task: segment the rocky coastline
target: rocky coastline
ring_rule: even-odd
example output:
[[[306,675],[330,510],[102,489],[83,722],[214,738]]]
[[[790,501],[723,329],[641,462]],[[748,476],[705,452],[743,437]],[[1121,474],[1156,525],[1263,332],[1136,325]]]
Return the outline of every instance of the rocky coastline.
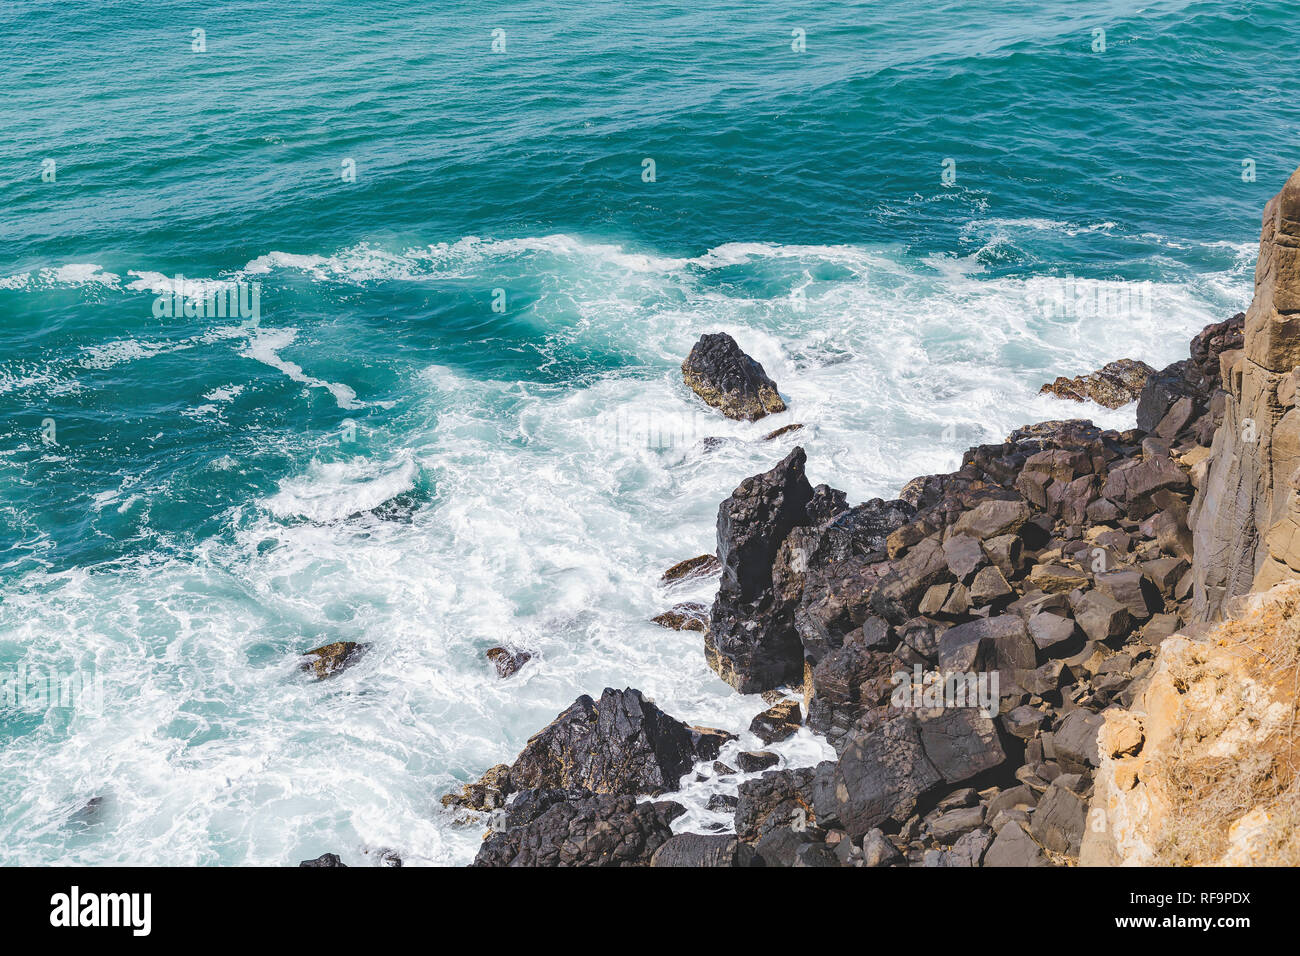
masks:
[[[1296,400],[1300,337],[1300,179],[1299,170],[1266,209],[1252,309],[1207,327],[1191,339],[1187,358],[1158,371],[1126,358],[1091,374],[1043,386],[1059,397],[1116,407],[1136,394],[1136,428],[1117,433],[1074,418],[1024,426],[999,443],[970,448],[955,472],[913,478],[894,499],[850,504],[842,491],[807,481],[805,449],[796,446],[768,471],[744,479],[718,508],[716,555],[685,559],[665,576],[718,575],[713,606],[677,605],[655,619],[662,626],[701,631],[708,666],[741,694],[764,694],[771,706],[748,728],[769,744],[805,726],[828,741],[837,756],[811,767],[772,769],[738,784],[732,833],[674,833],[672,824],[685,810],[670,798],[685,774],[734,775],[717,757],[736,730],[688,726],[631,688],[582,697],[530,740],[516,759],[442,800],[449,811],[481,819],[489,828],[474,865],[787,866],[1054,866],[1078,864],[1086,836],[1092,862],[1113,862],[1105,826],[1091,826],[1089,808],[1099,806],[1098,771],[1141,749],[1121,718],[1167,668],[1160,648],[1202,638],[1234,598],[1300,574],[1300,507],[1291,478],[1300,462],[1300,415]],[[786,406],[770,377],[727,335],[704,335],[683,364],[684,379],[708,405],[749,422]],[[761,751],[741,754],[743,771],[760,771],[768,758]]]

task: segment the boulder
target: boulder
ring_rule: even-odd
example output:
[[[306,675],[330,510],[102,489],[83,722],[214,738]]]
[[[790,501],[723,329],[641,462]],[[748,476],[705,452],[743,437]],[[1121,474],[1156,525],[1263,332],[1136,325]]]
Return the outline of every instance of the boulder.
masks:
[[[650,861],[652,867],[741,867],[762,866],[762,860],[751,846],[740,841],[732,834],[704,834],[684,833],[670,837],[653,854]]]
[[[1115,409],[1138,399],[1147,378],[1156,371],[1144,362],[1128,359],[1121,359],[1108,363],[1099,370],[1072,378],[1058,377],[1053,383],[1042,385],[1040,392],[1079,402],[1090,400],[1109,409]]]
[[[1040,867],[1052,865],[1041,847],[1025,830],[1020,822],[1012,822],[1002,827],[984,855],[983,865],[987,867]]]
[[[1031,514],[1028,505],[1020,498],[1012,500],[993,499],[984,501],[962,515],[954,526],[953,534],[965,534],[983,540],[1017,532],[1028,519]]]
[[[1033,838],[1046,849],[1059,853],[1077,857],[1084,831],[1087,808],[1087,800],[1057,780],[1050,785],[1033,813],[1031,830]]]
[[[550,724],[531,738],[512,765],[509,778],[512,790],[581,788],[599,794],[657,794],[677,789],[681,775],[691,768],[696,758],[697,735],[686,725],[663,713],[638,690],[605,688],[598,704],[584,694]]]
[[[631,795],[591,794],[584,791],[542,790],[523,793],[507,811],[506,826],[487,835],[473,863],[474,867],[603,866],[648,866],[655,852],[672,837],[671,820],[685,811],[678,804],[641,802]]]
[[[803,723],[799,703],[791,700],[782,700],[759,714],[752,721],[748,729],[760,738],[767,745],[787,739],[795,733]]]
[[[676,630],[691,630],[703,632],[707,628],[708,610],[704,605],[692,602],[685,602],[676,605],[668,611],[662,613],[652,618],[652,622],[664,627]]]
[[[1054,746],[1058,761],[1067,772],[1081,773],[1100,765],[1098,734],[1104,722],[1103,716],[1084,710],[1076,710],[1069,713],[1054,734]]]
[[[742,772],[749,773],[761,772],[777,765],[780,759],[778,755],[769,751],[745,751],[737,755],[737,765]]]
[[[300,862],[298,867],[312,867],[333,868],[346,867],[346,864],[342,863],[338,855],[331,853],[326,853],[317,858]]]
[[[772,413],[785,411],[786,407],[779,395],[777,385],[766,373],[762,365],[742,351],[733,338],[725,333],[703,334],[681,365],[684,381],[705,403],[722,411],[727,417],[752,422]]]

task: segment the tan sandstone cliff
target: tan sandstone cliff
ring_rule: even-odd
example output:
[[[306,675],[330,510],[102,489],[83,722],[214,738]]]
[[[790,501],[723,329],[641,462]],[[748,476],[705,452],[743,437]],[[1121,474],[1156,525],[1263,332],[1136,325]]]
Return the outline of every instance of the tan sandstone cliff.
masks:
[[[1223,415],[1189,517],[1195,548],[1193,614],[1202,621],[1220,618],[1226,599],[1270,586],[1300,572],[1300,500],[1292,480],[1300,463],[1300,410],[1296,406],[1296,366],[1300,364],[1300,173],[1299,169],[1265,208],[1256,276],[1254,298],[1246,315],[1244,348],[1221,355],[1224,388],[1228,391]]]
[[[1223,415],[1209,455],[1194,468],[1197,492],[1188,517],[1194,540],[1192,618],[1220,622],[1194,636],[1175,634],[1161,644],[1152,677],[1131,708],[1108,710],[1098,738],[1100,759],[1079,860],[1084,865],[1295,865],[1300,862],[1300,752],[1300,580],[1300,410],[1296,407],[1300,360],[1300,173],[1299,169],[1265,208],[1253,302],[1246,315],[1243,347],[1220,355],[1224,400]]]

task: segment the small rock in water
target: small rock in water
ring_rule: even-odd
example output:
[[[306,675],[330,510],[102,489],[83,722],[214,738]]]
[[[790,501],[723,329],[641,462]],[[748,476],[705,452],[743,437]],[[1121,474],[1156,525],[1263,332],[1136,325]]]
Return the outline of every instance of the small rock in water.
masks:
[[[754,751],[738,753],[737,762],[741,772],[750,773],[759,772],[770,768],[776,765],[780,759],[778,755],[769,751]]]
[[[309,860],[305,860],[299,863],[299,867],[327,867],[329,868],[346,867],[346,864],[342,863],[338,855],[331,853],[326,853],[315,859]]]
[[[696,603],[682,603],[675,606],[669,610],[652,618],[652,622],[664,627],[676,630],[689,630],[703,632],[706,628],[708,610],[703,605]]]
[[[748,728],[767,744],[784,740],[793,735],[801,725],[802,721],[799,702],[790,700],[784,700],[775,704],[755,717]]]
[[[805,426],[801,423],[792,423],[781,427],[763,436],[763,441],[770,441],[789,433],[802,429]]]
[[[724,332],[702,335],[682,364],[683,377],[686,383],[705,403],[722,411],[726,417],[753,422],[771,413],[785,411],[786,407],[779,395],[776,383],[767,375],[762,365],[741,350],[733,338]]]
[[[661,581],[666,582],[672,582],[697,577],[702,577],[718,573],[721,569],[721,563],[715,554],[703,554],[677,563],[664,572]]]
[[[513,651],[505,647],[498,646],[488,650],[485,655],[494,665],[500,678],[510,677],[532,658],[531,652],[525,651]]]
[[[370,645],[355,642],[341,641],[321,646],[308,651],[303,657],[315,658],[303,662],[301,669],[305,671],[312,671],[318,680],[323,680],[338,673],[358,660]]]
[[[1109,409],[1116,409],[1137,399],[1141,393],[1148,377],[1157,371],[1139,360],[1121,359],[1107,364],[1097,371],[1073,378],[1059,377],[1053,382],[1042,386],[1040,392],[1079,402],[1090,400]]]

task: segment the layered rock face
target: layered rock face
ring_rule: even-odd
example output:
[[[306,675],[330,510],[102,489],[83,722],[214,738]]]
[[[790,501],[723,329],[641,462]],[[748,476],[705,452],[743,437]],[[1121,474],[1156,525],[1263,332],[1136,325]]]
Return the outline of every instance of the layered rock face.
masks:
[[[1265,209],[1252,305],[1244,318],[1244,346],[1220,354],[1220,378],[1224,389],[1222,418],[1190,517],[1196,551],[1194,613],[1202,621],[1222,616],[1225,600],[1300,574],[1300,505],[1293,482],[1300,459],[1300,411],[1296,407],[1296,367],[1300,362],[1300,169]]]

